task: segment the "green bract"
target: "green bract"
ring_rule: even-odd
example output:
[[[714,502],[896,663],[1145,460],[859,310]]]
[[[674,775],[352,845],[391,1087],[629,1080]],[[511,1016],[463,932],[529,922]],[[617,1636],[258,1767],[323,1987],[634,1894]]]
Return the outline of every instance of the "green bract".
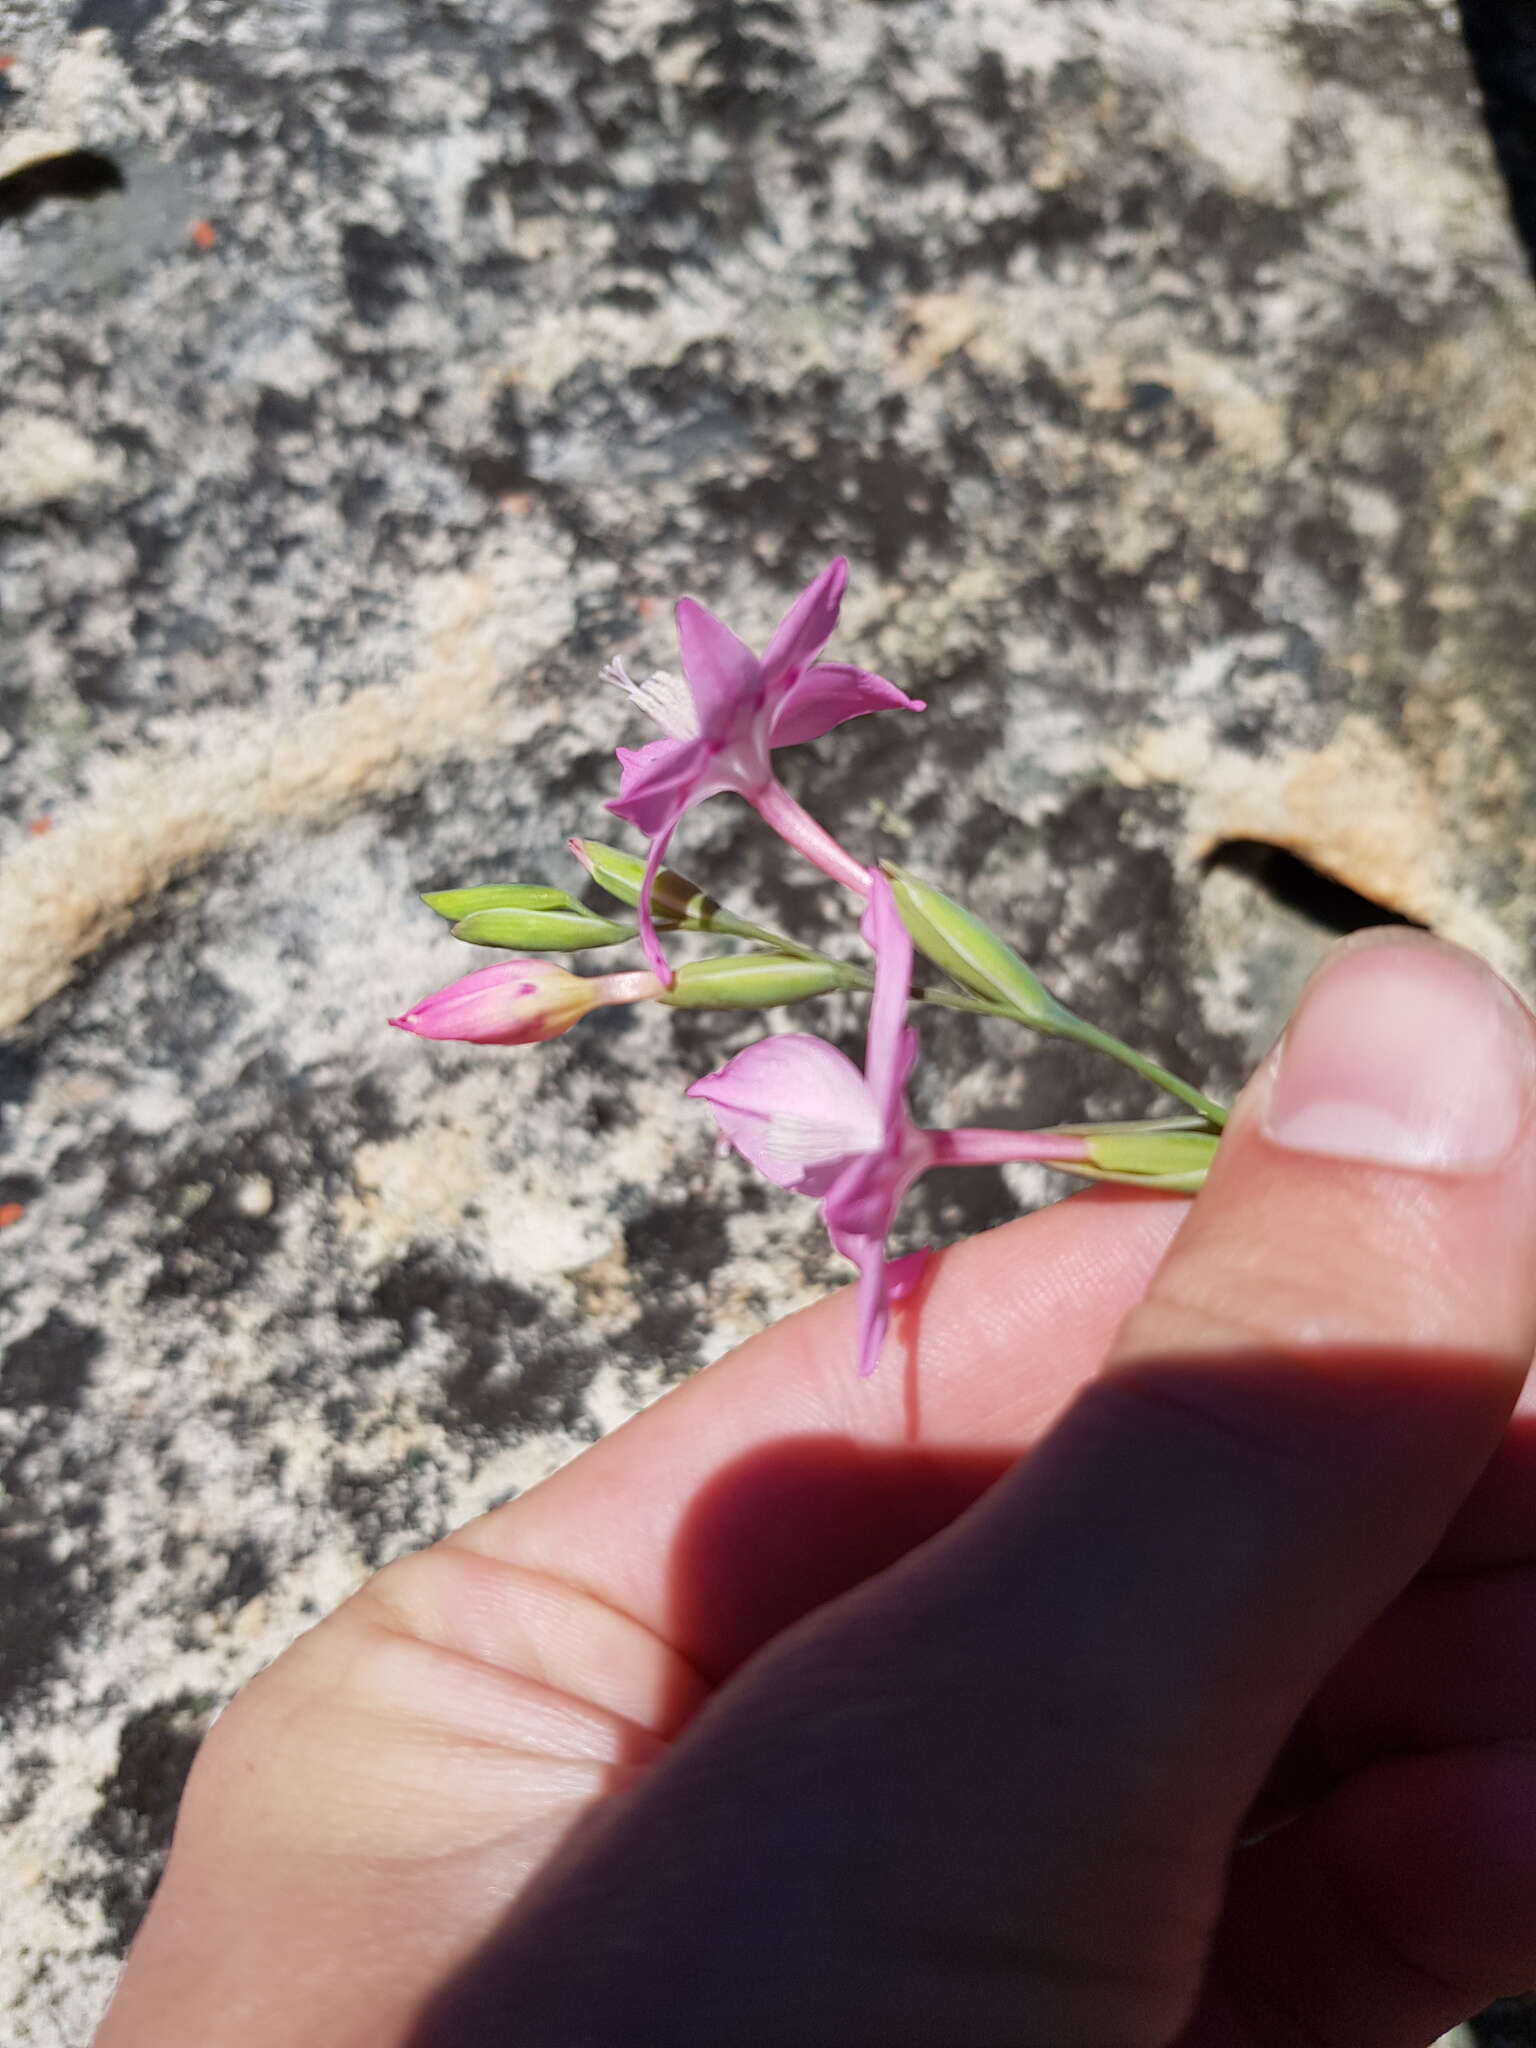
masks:
[[[663,867],[654,880],[651,897],[653,914],[658,922],[690,929],[713,929],[712,918],[721,907],[695,883]],[[634,908],[639,902],[646,864],[644,860],[591,840],[572,840],[573,852],[601,887],[621,902]]]
[[[697,884],[667,868],[660,869],[654,882],[651,899],[653,916],[658,927],[706,931],[779,947],[791,944],[779,935],[742,919],[707,894]],[[571,849],[601,887],[626,905],[637,907],[644,878],[645,861],[591,840],[572,840]]]
[[[457,922],[477,913],[492,910],[550,910],[575,906],[568,893],[556,888],[539,885],[488,885],[423,894],[420,901],[450,922]]]
[[[673,986],[657,999],[666,1005],[688,1009],[757,1009],[791,1004],[838,989],[860,986],[853,971],[829,960],[812,961],[775,953],[748,953],[688,962],[677,967]]]
[[[474,911],[453,926],[453,936],[469,943],[503,948],[517,952],[574,951],[616,944],[635,936],[633,927],[617,924],[575,903],[568,908],[493,908]]]
[[[971,913],[933,887],[891,863],[883,862],[900,916],[916,947],[969,990],[1002,1006],[1025,1023],[1045,1031],[1058,1031],[1072,1021],[1071,1013],[1056,1001],[1016,952]]]
[[[1198,1174],[1202,1181],[1220,1141],[1213,1133],[1197,1131],[1148,1131],[1138,1133],[1126,1132],[1084,1133],[1091,1164],[1103,1171],[1161,1185],[1180,1184],[1187,1175]]]

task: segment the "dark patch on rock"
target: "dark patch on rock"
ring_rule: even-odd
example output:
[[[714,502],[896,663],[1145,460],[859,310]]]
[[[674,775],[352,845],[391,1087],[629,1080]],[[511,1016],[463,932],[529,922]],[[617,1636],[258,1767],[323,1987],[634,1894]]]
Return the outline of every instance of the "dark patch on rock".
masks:
[[[491,409],[491,424],[495,444],[469,453],[464,465],[466,478],[474,488],[493,498],[527,489],[532,481],[529,469],[529,438],[516,391],[508,388],[499,393]]]
[[[345,289],[355,316],[367,326],[383,326],[412,293],[405,279],[431,265],[430,253],[410,233],[386,234],[366,223],[353,223],[343,230],[340,249]]]
[[[52,1774],[50,1760],[45,1752],[37,1750],[21,1751],[12,1760],[9,1773],[9,1795],[5,1806],[0,1809],[0,1826],[18,1827],[29,1815]]]
[[[91,1368],[104,1347],[100,1332],[80,1325],[61,1309],[52,1309],[35,1329],[10,1343],[0,1354],[0,1406],[13,1410],[38,1407],[60,1416],[75,1412],[90,1378]]]
[[[167,0],[80,0],[70,21],[71,33],[80,33],[92,28],[106,28],[120,45],[128,46],[163,13]]]
[[[897,574],[914,545],[948,553],[954,541],[951,483],[946,472],[903,443],[899,431],[904,407],[899,398],[882,403],[862,435],[849,432],[847,396],[837,379],[818,372],[803,381],[792,400],[776,401],[771,415],[753,428],[741,474],[701,482],[697,496],[703,516],[743,547],[773,534],[772,572],[786,578],[818,565],[843,546],[867,555],[886,576]],[[799,423],[793,434],[785,430],[791,416]],[[817,427],[807,435],[807,414]]]
[[[802,126],[806,112],[799,87],[811,61],[800,43],[800,23],[793,9],[773,0],[703,0],[660,29],[659,49],[700,46],[691,81],[680,89],[687,106],[740,143],[771,121],[792,132]]]
[[[730,1253],[727,1226],[730,1206],[741,1207],[734,1191],[729,1203],[687,1195],[676,1201],[652,1201],[624,1223],[626,1261],[631,1273],[631,1293],[638,1305],[638,1314],[614,1340],[619,1351],[640,1365],[659,1369],[671,1377],[692,1368],[697,1356],[699,1291],[707,1298],[716,1275]],[[707,1064],[717,1064],[723,1056],[717,1043]]]
[[[1197,193],[1181,217],[1181,239],[1186,260],[1194,262],[1207,255],[1219,260],[1230,288],[1237,293],[1252,291],[1262,271],[1295,256],[1306,244],[1306,224],[1299,211],[1209,185]]]
[[[726,1225],[718,1203],[708,1199],[687,1195],[676,1201],[656,1201],[624,1224],[626,1258],[639,1286],[673,1287],[688,1282],[707,1284],[728,1256]]]
[[[615,1347],[638,1366],[659,1370],[669,1378],[679,1377],[692,1369],[697,1360],[698,1314],[688,1302],[668,1293],[645,1300],[637,1317],[615,1337]]]
[[[1536,18],[1526,0],[1460,0],[1461,23],[1483,102],[1485,118],[1507,192],[1511,211],[1531,264],[1536,271]]]
[[[254,432],[261,440],[272,440],[291,435],[307,435],[312,431],[316,408],[313,398],[295,396],[272,386],[264,386],[259,395],[252,419]]]
[[[913,1194],[908,1214],[897,1222],[897,1238],[900,1245],[942,1244],[997,1226],[1020,1212],[1000,1169],[994,1167],[940,1168],[923,1176]]]
[[[523,1334],[515,1352],[482,1344],[465,1347],[460,1364],[447,1373],[442,1386],[443,1417],[499,1441],[530,1429],[556,1427],[575,1429],[582,1423],[581,1392],[602,1361],[606,1347],[544,1322]]]
[[[399,1548],[402,1536],[419,1534],[410,1491],[395,1471],[355,1470],[338,1462],[330,1473],[326,1487],[326,1502],[352,1530],[366,1566],[377,1570],[391,1551]]]
[[[1347,519],[1337,514],[1315,512],[1301,518],[1291,527],[1289,542],[1299,558],[1315,567],[1346,603],[1351,603],[1359,596],[1363,571],[1362,550],[1359,540]]]
[[[444,1421],[499,1439],[518,1427],[574,1422],[579,1413],[579,1393],[598,1361],[598,1352],[552,1322],[540,1298],[509,1280],[459,1271],[423,1248],[408,1254],[388,1270],[370,1295],[372,1308],[394,1324],[405,1344],[416,1341],[424,1318],[443,1330],[456,1356],[442,1379],[440,1409]]]
[[[225,1162],[216,1154],[193,1157],[157,1185],[155,1192],[163,1227],[159,1269],[146,1289],[147,1298],[191,1296],[215,1301],[251,1285],[280,1239],[280,1223],[271,1215],[243,1214]]]
[[[372,1304],[378,1313],[395,1324],[404,1345],[415,1342],[421,1318],[427,1316],[468,1348],[479,1352],[498,1351],[508,1332],[520,1330],[541,1319],[545,1310],[538,1297],[511,1282],[482,1278],[477,1281],[424,1248],[410,1251],[386,1271],[370,1295]]]
[[[59,1554],[52,1500],[46,1509],[15,1459],[0,1461],[0,1472],[10,1517],[25,1511],[32,1519],[29,1527],[0,1527],[0,1723],[54,1676],[66,1648],[77,1641],[97,1602],[93,1594],[83,1589],[72,1557]]]
[[[208,1591],[207,1603],[210,1608],[243,1606],[266,1591],[272,1580],[271,1561],[255,1538],[247,1536],[238,1539],[227,1552],[218,1577]]]
[[[0,224],[24,219],[46,200],[88,201],[124,188],[122,172],[110,159],[93,150],[77,149],[27,164],[0,178]]]
[[[101,1800],[86,1832],[110,1866],[96,1893],[117,1951],[124,1951],[139,1927],[163,1868],[183,1788],[207,1725],[212,1702],[185,1694],[132,1714],[123,1726],[115,1770],[102,1788]]]
[[[1382,925],[1424,926],[1392,907],[1369,898],[1315,867],[1286,848],[1251,839],[1223,841],[1205,859],[1206,872],[1225,871],[1245,875],[1275,902],[1301,915],[1319,929],[1335,937]]]

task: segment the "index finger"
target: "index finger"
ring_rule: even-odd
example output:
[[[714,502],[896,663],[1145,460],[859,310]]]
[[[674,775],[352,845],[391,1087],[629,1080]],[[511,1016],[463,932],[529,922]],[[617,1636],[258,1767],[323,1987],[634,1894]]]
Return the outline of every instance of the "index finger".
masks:
[[[643,1623],[710,1680],[725,1675],[788,1622],[879,1570],[954,1518],[1039,1437],[1101,1361],[1117,1326],[1142,1293],[1188,1206],[1173,1198],[1105,1190],[1084,1194],[949,1248],[934,1259],[917,1296],[900,1311],[883,1367],[869,1380],[856,1374],[853,1288],[783,1320],[673,1391],[534,1490],[468,1526],[454,1541],[576,1587]],[[679,1586],[678,1558],[686,1551],[690,1583]]]

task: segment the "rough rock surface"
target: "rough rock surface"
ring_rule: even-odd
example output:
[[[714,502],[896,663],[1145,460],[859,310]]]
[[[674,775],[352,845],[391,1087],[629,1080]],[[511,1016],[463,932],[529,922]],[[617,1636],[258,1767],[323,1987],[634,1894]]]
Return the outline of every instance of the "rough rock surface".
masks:
[[[930,699],[927,720],[870,719],[793,760],[792,786],[854,846],[907,859],[999,920],[1065,997],[1221,1091],[1239,1082],[1328,931],[1387,909],[1472,941],[1523,981],[1536,925],[1528,664],[1536,630],[1536,311],[1449,6],[1416,0],[397,0],[0,0],[0,1026],[0,1712],[6,1732],[0,2027],[19,2044],[83,2042],[147,1896],[194,1740],[221,1699],[376,1563],[527,1483],[703,1359],[841,1277],[806,1208],[719,1161],[679,1087],[758,1032],[758,1022],[612,1012],[542,1051],[500,1056],[394,1038],[381,1019],[468,964],[413,892],[462,880],[571,878],[562,839],[599,828],[623,706],[594,682],[604,659],[668,660],[667,599],[688,586],[751,633],[835,550],[856,565],[841,647]],[[1148,1098],[1113,1070],[949,1016],[931,1027],[919,1106],[955,1121],[1137,1112]],[[839,908],[726,798],[694,819],[680,865],[805,936],[838,929]],[[952,1237],[1053,1192],[1039,1179],[975,1172],[913,1196],[908,1239]]]

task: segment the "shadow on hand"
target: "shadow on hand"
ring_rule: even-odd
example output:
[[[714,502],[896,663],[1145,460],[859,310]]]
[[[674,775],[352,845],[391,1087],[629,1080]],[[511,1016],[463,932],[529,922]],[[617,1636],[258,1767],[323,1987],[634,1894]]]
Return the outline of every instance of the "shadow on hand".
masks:
[[[1487,1358],[1354,1351],[1295,1358],[1228,1359],[1150,1368],[1144,1426],[1106,1435],[1091,1541],[1042,1560],[1054,1611],[1115,1612],[1103,1589],[1131,1569],[1157,1519],[1177,1521],[1183,1458],[1194,1497],[1211,1492],[1241,1525],[1245,1473],[1271,1464],[1298,1496],[1298,1557],[1307,1560],[1311,1487],[1348,1505],[1357,1479],[1362,1517],[1369,1518],[1380,1470],[1411,1479],[1422,1464],[1431,1496],[1443,1494],[1457,1455],[1440,1458],[1439,1441],[1476,1443],[1478,1408],[1486,1415]],[[526,1895],[423,2015],[412,2048],[505,2048],[526,2019],[530,2044],[590,2042],[593,2048],[661,2039],[639,2015],[689,2007],[692,1941],[673,1944],[680,1897],[707,1900],[726,1928],[726,1948],[773,1928],[788,1904],[772,1871],[754,1869],[751,1786],[745,1783],[729,1845],[705,1848],[690,1876],[687,1843],[653,1811],[625,1834],[626,1795],[579,1824]],[[807,1434],[761,1446],[710,1477],[682,1519],[670,1561],[672,1641],[714,1645],[706,1675],[719,1684],[797,1620],[883,1573],[961,1517],[1016,1464],[1016,1445],[944,1450]],[[1520,1414],[1428,1569],[1477,1570],[1536,1555],[1536,1414]],[[1305,1716],[1260,1801],[1264,1827],[1328,1789],[1305,1759]],[[1188,1538],[1149,1547],[1196,1584],[1211,1561],[1210,1539],[1197,1512]],[[1074,1402],[1045,1440],[1073,1439],[1072,1457],[1095,1452],[1092,1388]],[[997,1612],[1008,1613],[1009,1543],[987,1543],[999,1579]],[[1268,1515],[1248,1533],[1274,1546],[1289,1524]],[[554,2019],[572,2001],[569,2033]],[[1013,1623],[999,1635],[1005,1667]]]

